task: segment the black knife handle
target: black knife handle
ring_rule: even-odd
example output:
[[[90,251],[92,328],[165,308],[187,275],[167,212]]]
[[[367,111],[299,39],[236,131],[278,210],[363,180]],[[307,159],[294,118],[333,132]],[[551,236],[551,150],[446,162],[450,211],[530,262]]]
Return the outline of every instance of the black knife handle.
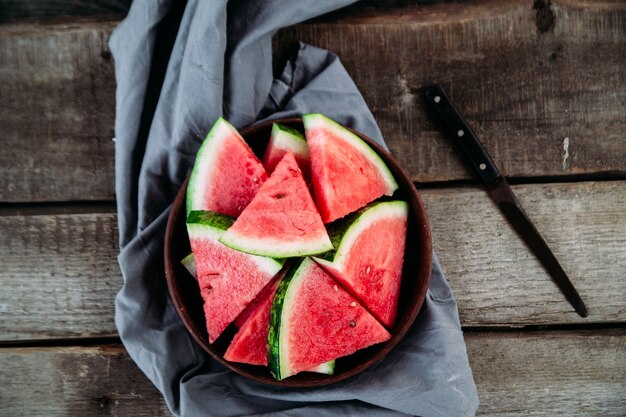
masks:
[[[478,139],[461,114],[455,107],[442,87],[437,83],[426,88],[425,95],[426,99],[432,106],[435,111],[441,118],[448,132],[460,146],[483,183],[487,185],[493,185],[500,176],[500,173],[487,152]]]

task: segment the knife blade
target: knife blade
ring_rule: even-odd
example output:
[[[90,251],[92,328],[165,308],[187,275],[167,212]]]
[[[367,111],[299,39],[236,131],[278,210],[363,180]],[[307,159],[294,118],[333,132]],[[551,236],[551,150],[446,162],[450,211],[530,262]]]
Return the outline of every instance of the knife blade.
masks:
[[[496,204],[507,220],[544,267],[567,300],[581,317],[588,317],[587,309],[582,299],[567,275],[552,252],[544,239],[528,217],[507,181],[500,173],[498,169],[474,132],[451,101],[443,88],[437,83],[426,88],[425,95],[427,101],[441,119],[446,130],[463,151],[477,175],[485,186],[489,195]]]

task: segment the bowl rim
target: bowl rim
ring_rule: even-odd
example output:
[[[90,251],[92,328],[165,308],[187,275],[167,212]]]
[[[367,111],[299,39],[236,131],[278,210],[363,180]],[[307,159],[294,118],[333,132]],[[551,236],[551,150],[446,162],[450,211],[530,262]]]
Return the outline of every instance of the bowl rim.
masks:
[[[341,381],[356,375],[382,360],[404,337],[414,323],[422,309],[429,283],[432,270],[432,241],[429,223],[424,204],[418,192],[406,171],[389,152],[369,137],[353,129],[347,128],[364,141],[377,153],[381,156],[387,165],[391,162],[391,170],[396,171],[403,177],[402,182],[408,185],[411,202],[409,203],[418,225],[416,241],[423,246],[416,272],[418,299],[403,313],[408,316],[405,324],[395,331],[390,330],[391,338],[381,343],[382,347],[373,357],[339,374],[321,376],[316,379],[300,379],[292,377],[282,380],[278,380],[253,373],[237,363],[227,361],[211,348],[211,344],[195,331],[180,291],[176,284],[177,277],[172,244],[177,222],[185,206],[185,199],[189,176],[185,180],[181,186],[171,207],[166,226],[164,245],[164,259],[165,273],[169,296],[180,320],[194,339],[210,356],[229,369],[249,379],[269,385],[300,388],[324,386]],[[275,122],[289,125],[302,124],[302,117],[290,117],[266,120],[256,123],[241,130],[240,134],[247,142],[247,137],[258,134],[271,127]]]

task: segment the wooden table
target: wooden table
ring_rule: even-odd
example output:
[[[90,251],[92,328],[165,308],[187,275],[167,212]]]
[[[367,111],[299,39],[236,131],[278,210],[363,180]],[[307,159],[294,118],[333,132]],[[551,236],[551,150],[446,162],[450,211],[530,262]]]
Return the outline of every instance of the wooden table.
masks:
[[[432,227],[435,248],[458,302],[470,359],[481,400],[479,414],[495,416],[626,415],[626,49],[626,5],[618,1],[474,1],[428,5],[396,0],[389,5],[373,0],[341,12],[281,31],[274,39],[276,62],[281,62],[297,39],[337,52],[371,107],[392,151],[410,171],[425,200]],[[0,416],[170,415],[160,395],[127,356],[115,330],[113,299],[122,282],[116,259],[118,250],[114,193],[114,72],[106,41],[128,6],[128,1],[6,1],[0,13],[0,222]],[[435,81],[445,85],[513,186],[526,210],[547,240],[589,307],[588,319],[576,315],[539,264],[474,179],[450,142],[441,136],[426,114],[421,93],[424,86]]]

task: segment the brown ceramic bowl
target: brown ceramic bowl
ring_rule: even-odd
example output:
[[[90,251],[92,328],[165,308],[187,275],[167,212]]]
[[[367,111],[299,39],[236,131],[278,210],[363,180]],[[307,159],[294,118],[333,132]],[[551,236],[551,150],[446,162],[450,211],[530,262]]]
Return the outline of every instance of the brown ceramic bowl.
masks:
[[[172,206],[168,221],[165,239],[165,265],[166,277],[171,298],[182,321],[197,342],[215,359],[228,368],[246,377],[256,381],[277,386],[300,387],[312,387],[325,385],[337,382],[358,374],[382,359],[405,335],[415,320],[422,305],[427,291],[431,271],[432,251],[430,231],[424,206],[411,180],[404,170],[390,154],[370,139],[362,134],[355,132],[373,148],[382,158],[390,169],[399,185],[394,197],[409,202],[410,209],[398,315],[394,328],[390,329],[391,337],[388,341],[360,350],[353,354],[336,360],[335,375],[326,375],[304,372],[280,381],[275,380],[266,367],[229,362],[222,358],[236,330],[232,324],[213,344],[209,344],[203,309],[203,303],[197,282],[179,262],[191,251],[185,224],[185,198],[187,182],[183,184]],[[273,121],[268,121],[248,128],[241,132],[243,136],[258,156],[262,156],[269,137]],[[302,121],[298,118],[289,118],[275,121],[303,131]]]

